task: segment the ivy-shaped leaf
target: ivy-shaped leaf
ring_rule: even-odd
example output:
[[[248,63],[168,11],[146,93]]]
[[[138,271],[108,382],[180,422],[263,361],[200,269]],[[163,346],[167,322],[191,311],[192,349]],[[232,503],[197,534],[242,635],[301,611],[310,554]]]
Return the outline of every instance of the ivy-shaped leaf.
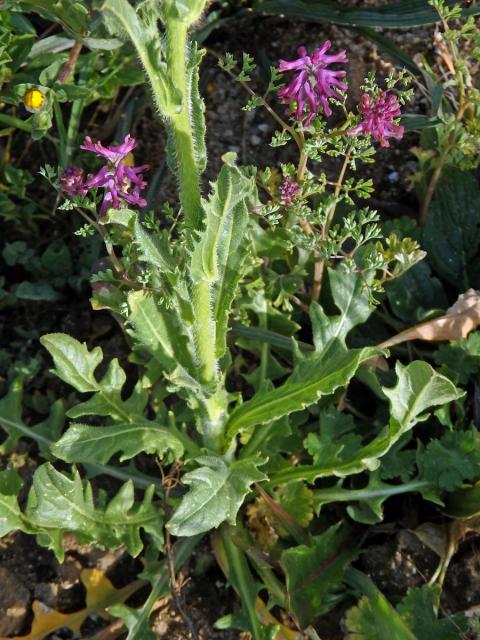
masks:
[[[201,456],[195,460],[201,466],[183,476],[182,481],[191,487],[174,513],[167,526],[173,535],[180,536],[191,536],[218,527],[222,522],[227,521],[231,524],[235,524],[237,513],[250,489],[250,485],[255,482],[259,482],[266,479],[266,475],[257,468],[266,462],[258,459],[246,459],[233,462],[229,464],[219,457],[211,456]]]
[[[50,537],[49,546],[53,548],[58,558],[63,559],[63,551],[58,531],[70,531],[75,533],[81,541],[98,543],[108,548],[116,548],[124,544],[131,555],[137,556],[144,546],[140,536],[141,529],[149,533],[159,547],[162,543],[162,513],[152,502],[154,491],[153,485],[147,489],[142,502],[135,501],[134,486],[131,480],[125,483],[108,504],[95,505],[91,484],[83,481],[75,468],[72,478],[58,471],[47,462],[36,470],[24,515],[32,525]]]
[[[55,368],[53,372],[61,379],[72,386],[78,391],[84,393],[92,392],[94,395],[86,402],[75,405],[68,413],[69,417],[75,418],[86,415],[94,415],[109,416],[119,421],[132,422],[142,415],[147,402],[147,397],[141,388],[136,388],[128,400],[124,401],[121,396],[123,386],[126,381],[126,377],[116,358],[112,360],[104,377],[99,383],[95,377],[95,370],[104,357],[100,346],[89,351],[86,345],[65,334],[46,334],[41,339],[41,343],[49,352],[54,360]]]

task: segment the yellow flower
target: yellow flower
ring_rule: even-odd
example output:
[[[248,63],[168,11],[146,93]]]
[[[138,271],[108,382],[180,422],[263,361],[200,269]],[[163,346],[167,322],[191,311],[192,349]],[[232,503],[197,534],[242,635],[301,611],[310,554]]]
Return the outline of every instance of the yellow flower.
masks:
[[[44,104],[46,98],[44,93],[38,89],[34,88],[35,89],[31,89],[24,94],[23,101],[25,106],[27,110],[34,113],[41,109]]]

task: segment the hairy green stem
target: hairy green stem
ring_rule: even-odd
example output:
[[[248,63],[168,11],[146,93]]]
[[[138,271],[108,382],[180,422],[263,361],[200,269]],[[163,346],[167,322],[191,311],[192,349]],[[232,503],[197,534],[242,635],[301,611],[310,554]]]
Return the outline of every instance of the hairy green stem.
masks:
[[[183,209],[186,228],[190,230],[200,229],[201,223],[201,208],[200,177],[197,163],[195,145],[191,119],[191,89],[188,68],[188,27],[186,23],[180,20],[169,19],[166,24],[167,48],[166,56],[170,76],[176,89],[181,93],[182,99],[181,109],[170,118],[173,129],[178,167],[179,189],[180,201]]]

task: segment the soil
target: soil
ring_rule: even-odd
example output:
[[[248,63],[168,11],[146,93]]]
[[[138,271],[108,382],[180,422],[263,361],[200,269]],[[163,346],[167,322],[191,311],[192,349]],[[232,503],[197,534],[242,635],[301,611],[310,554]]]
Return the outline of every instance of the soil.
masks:
[[[53,554],[22,533],[16,533],[0,540],[0,636],[5,637],[28,634],[33,618],[32,604],[36,599],[45,607],[67,614],[85,607],[85,588],[80,578],[83,569],[96,568],[106,574],[116,588],[121,588],[135,580],[142,568],[140,561],[131,559],[123,551],[111,552],[80,545],[71,535],[67,539],[65,563],[59,565]],[[246,51],[263,63],[253,84],[262,85],[261,72],[280,57],[291,58],[300,43],[312,48],[329,37],[337,50],[345,47],[349,52],[349,83],[353,90],[352,100],[358,100],[355,90],[370,69],[375,68],[381,77],[388,69],[375,46],[358,33],[333,26],[298,23],[279,18],[251,16],[237,20],[213,32],[206,43],[208,49],[217,53]],[[208,52],[203,66],[201,80],[206,102],[209,164],[204,180],[212,180],[217,173],[224,153],[234,150],[242,164],[257,162],[259,153],[265,165],[279,166],[280,162],[293,161],[291,148],[272,149],[268,143],[275,129],[274,123],[264,110],[248,113],[241,110],[247,99],[243,88],[218,69],[214,56]],[[357,565],[367,572],[386,595],[395,599],[405,594],[408,588],[425,584],[434,572],[438,562],[436,555],[411,532],[415,523],[409,523],[402,528],[386,527],[372,537]],[[15,325],[46,327],[46,331],[63,331],[92,344],[100,344],[108,358],[126,353],[124,339],[114,320],[107,313],[91,312],[87,287],[81,295],[73,295],[61,305],[36,304],[34,309],[27,304],[15,318],[7,311],[0,319],[0,326],[7,343],[14,335]],[[217,631],[213,627],[215,620],[237,608],[237,600],[204,547],[197,552],[183,572],[185,609],[201,640],[232,640],[248,637],[240,632]],[[416,161],[410,150],[417,138],[412,133],[392,150],[381,150],[379,160],[370,171],[378,192],[376,206],[385,216],[415,215],[415,202],[404,179],[415,169]],[[480,606],[480,541],[470,537],[461,546],[448,571],[442,601],[442,609],[445,614]],[[138,156],[162,168],[155,176],[159,202],[172,197],[175,185],[164,164],[164,133],[140,89],[134,94],[140,101],[131,129],[140,141]],[[171,598],[167,597],[158,601],[151,619],[155,633],[170,640],[187,640],[193,637]],[[82,625],[82,639],[97,640],[126,637],[120,625],[96,616],[88,618]],[[423,28],[419,30],[387,33],[409,52],[424,51],[433,34],[431,29]],[[47,384],[52,395],[64,395],[67,389],[52,378],[43,375],[27,385],[28,398]],[[317,627],[322,640],[341,640],[337,614],[323,618]],[[21,441],[16,454],[25,462],[22,472],[30,476],[37,462],[34,446]],[[48,637],[52,640],[73,638],[70,629],[61,629]],[[145,595],[145,589],[132,596],[130,604],[140,606]],[[426,107],[418,94],[412,109],[422,113]],[[35,339],[30,347],[33,354],[39,351]],[[98,131],[88,132],[95,138]]]

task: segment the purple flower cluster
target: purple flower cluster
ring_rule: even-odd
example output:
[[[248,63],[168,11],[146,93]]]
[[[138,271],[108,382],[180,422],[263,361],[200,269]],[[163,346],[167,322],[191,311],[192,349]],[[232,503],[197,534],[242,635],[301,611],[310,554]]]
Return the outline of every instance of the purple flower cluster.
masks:
[[[285,205],[290,205],[294,200],[301,192],[301,188],[299,184],[291,177],[287,176],[284,180],[282,184],[279,189],[282,202]]]
[[[295,116],[299,122],[305,116],[305,125],[309,125],[321,109],[328,118],[332,113],[328,99],[338,97],[338,92],[347,90],[347,85],[339,79],[344,78],[347,73],[342,70],[338,71],[327,68],[332,64],[348,62],[345,49],[334,55],[330,55],[326,53],[331,47],[331,41],[326,41],[321,47],[314,50],[313,54],[309,56],[306,48],[302,46],[298,48],[299,59],[291,61],[280,60],[278,70],[282,73],[293,71],[295,75],[289,84],[278,92],[279,99],[284,104],[296,103]]]
[[[394,120],[401,116],[401,112],[400,105],[396,96],[387,92],[383,92],[379,97],[373,98],[367,94],[362,95],[360,104],[358,108],[363,117],[362,122],[348,131],[348,135],[356,135],[361,132],[365,134],[371,134],[375,140],[379,142],[382,147],[389,147],[389,143],[387,139],[391,137],[398,140],[403,137],[404,127],[395,123]]]
[[[143,172],[150,168],[147,164],[136,167],[128,165],[128,156],[137,145],[136,140],[127,134],[122,144],[116,146],[112,145],[106,147],[100,142],[93,142],[91,138],[87,136],[80,148],[94,153],[108,162],[95,175],[89,174],[84,182],[83,170],[75,167],[67,167],[61,178],[62,190],[69,195],[85,195],[91,188],[105,188],[105,193],[99,213],[100,217],[106,214],[109,208],[120,208],[122,199],[133,206],[145,207],[147,203],[141,196],[141,191],[147,184],[143,179]]]

